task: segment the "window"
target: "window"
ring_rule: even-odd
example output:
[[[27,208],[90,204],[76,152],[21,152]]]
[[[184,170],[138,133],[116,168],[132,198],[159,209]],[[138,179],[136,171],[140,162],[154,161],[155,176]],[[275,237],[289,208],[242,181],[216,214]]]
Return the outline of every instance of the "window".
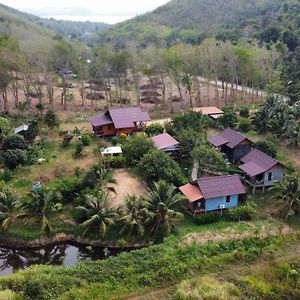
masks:
[[[272,173],[270,173],[272,172],[268,173],[268,181],[271,181],[272,179]]]
[[[229,195],[228,197],[227,195],[226,199],[226,203],[230,203],[230,199],[231,200]]]

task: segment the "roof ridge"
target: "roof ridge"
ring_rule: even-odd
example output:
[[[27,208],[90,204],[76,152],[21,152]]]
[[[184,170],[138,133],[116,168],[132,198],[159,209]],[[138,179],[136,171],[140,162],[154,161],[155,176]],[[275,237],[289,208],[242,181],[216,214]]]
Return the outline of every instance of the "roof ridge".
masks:
[[[218,178],[222,178],[235,177],[239,177],[239,175],[237,174],[233,174],[231,175],[224,175],[210,176],[198,178],[197,181],[202,180],[214,179]]]
[[[259,153],[265,155],[263,156],[268,156],[268,157],[276,162],[280,162],[279,161],[268,154],[267,154],[264,152],[256,148],[253,148],[252,151],[255,151]]]

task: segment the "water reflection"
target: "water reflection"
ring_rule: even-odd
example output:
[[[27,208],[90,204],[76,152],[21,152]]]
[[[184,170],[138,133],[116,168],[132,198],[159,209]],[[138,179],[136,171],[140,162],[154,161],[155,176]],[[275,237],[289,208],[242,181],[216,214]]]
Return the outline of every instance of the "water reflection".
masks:
[[[122,250],[114,251],[101,248],[95,248],[66,244],[59,244],[61,245],[56,245],[39,249],[14,249],[0,248],[0,275],[7,275],[21,269],[24,269],[30,266],[37,264],[63,265],[70,266],[74,265],[80,261],[89,260],[105,259],[110,256],[117,255]]]

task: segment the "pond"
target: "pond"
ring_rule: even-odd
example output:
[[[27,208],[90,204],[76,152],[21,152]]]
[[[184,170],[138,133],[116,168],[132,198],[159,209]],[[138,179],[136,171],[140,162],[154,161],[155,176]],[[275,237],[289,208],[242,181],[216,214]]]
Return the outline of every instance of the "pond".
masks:
[[[111,256],[115,256],[125,251],[124,250],[118,249],[94,248],[72,244],[59,244],[36,249],[22,249],[0,248],[0,276],[11,274],[19,270],[27,268],[33,265],[40,264],[73,266],[74,265],[81,261],[105,259]]]

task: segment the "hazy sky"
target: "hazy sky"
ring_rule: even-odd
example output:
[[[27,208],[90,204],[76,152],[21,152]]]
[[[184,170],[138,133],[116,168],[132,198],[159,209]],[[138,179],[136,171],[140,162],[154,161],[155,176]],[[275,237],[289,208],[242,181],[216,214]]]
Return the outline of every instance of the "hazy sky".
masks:
[[[0,0],[1,3],[14,8],[40,15],[45,14],[43,15],[51,16],[63,19],[71,19],[84,20],[88,19],[91,21],[100,21],[112,23],[119,22],[145,12],[150,11],[170,1],[171,0],[53,0],[49,1],[35,0]],[[74,9],[78,11],[77,16],[70,11]],[[81,12],[76,8],[82,8],[82,15],[78,14]],[[92,12],[91,14],[87,14],[88,10]]]

